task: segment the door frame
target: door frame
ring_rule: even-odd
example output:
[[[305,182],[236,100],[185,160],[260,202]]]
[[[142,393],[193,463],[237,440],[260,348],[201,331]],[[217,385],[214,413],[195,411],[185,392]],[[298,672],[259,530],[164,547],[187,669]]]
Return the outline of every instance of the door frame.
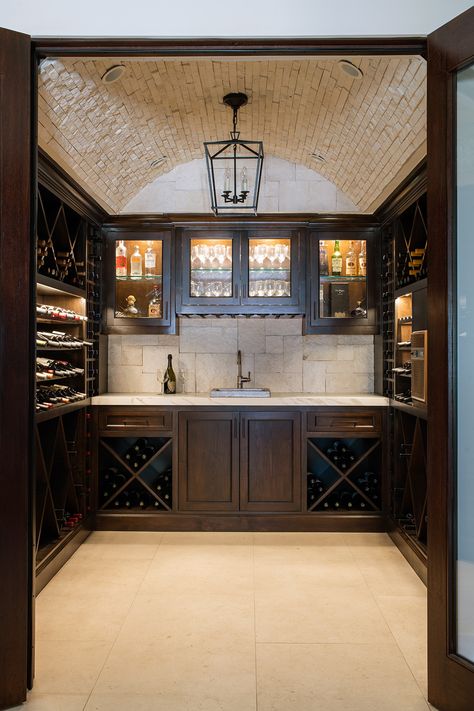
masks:
[[[428,400],[431,404],[428,417],[428,509],[430,520],[428,529],[428,685],[430,702],[444,711],[471,711],[474,695],[474,664],[455,655],[455,519],[454,512],[456,473],[456,265],[454,120],[455,116],[455,71],[473,60],[474,12],[472,8],[428,36],[428,156],[428,223],[429,245],[428,316],[429,346],[428,351]]]
[[[35,296],[34,292],[35,274],[34,230],[37,183],[37,140],[36,125],[37,73],[39,61],[47,57],[73,56],[128,57],[168,57],[187,56],[208,57],[217,56],[291,56],[308,57],[313,56],[396,55],[419,55],[426,59],[427,41],[423,36],[372,38],[354,37],[336,38],[186,38],[182,39],[126,38],[65,38],[37,37],[31,39],[32,54],[30,72],[31,90],[31,123],[32,127],[31,148],[28,142],[29,163],[31,167],[30,228],[30,243],[21,251],[13,233],[3,236],[4,244],[26,258],[29,264],[29,315],[25,315],[22,300],[20,309],[16,291],[12,290],[12,301],[11,314],[14,320],[28,324],[28,346],[23,352],[30,362],[22,381],[25,397],[17,423],[17,432],[23,433],[15,439],[22,452],[30,452],[28,466],[21,468],[21,475],[16,480],[16,485],[21,491],[30,492],[28,503],[30,526],[34,520],[33,503],[34,490],[33,411],[34,378],[33,359],[34,310]],[[34,554],[31,549],[31,529],[22,527],[17,543],[26,556],[26,564],[29,568],[28,595],[34,596]],[[26,696],[26,686],[32,687],[33,667],[29,670],[27,679],[27,663],[25,654],[25,670],[15,669],[18,675],[25,678],[25,689],[17,690],[13,703],[20,703]],[[5,361],[6,372],[19,372],[18,365],[24,361],[15,359],[15,353],[11,350]],[[25,502],[16,500],[14,505],[9,506],[9,520],[16,516],[22,521]],[[18,571],[16,583],[26,584]],[[22,622],[27,623],[26,617],[22,617]],[[11,537],[11,529],[6,532]]]

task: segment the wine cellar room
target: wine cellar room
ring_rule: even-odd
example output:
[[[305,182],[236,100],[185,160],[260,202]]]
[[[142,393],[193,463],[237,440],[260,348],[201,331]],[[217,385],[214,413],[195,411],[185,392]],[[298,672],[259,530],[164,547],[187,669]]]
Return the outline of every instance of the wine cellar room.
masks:
[[[30,302],[32,399],[31,552],[23,698],[15,681],[0,707],[38,711],[183,710],[306,711],[317,707],[415,711],[466,711],[465,680],[447,701],[439,670],[448,661],[469,670],[474,661],[469,521],[459,492],[470,502],[470,483],[457,484],[457,558],[446,558],[440,510],[446,504],[449,449],[433,401],[433,377],[444,384],[446,321],[455,288],[446,276],[457,255],[452,235],[448,263],[439,239],[444,217],[433,228],[433,194],[448,194],[437,175],[447,171],[442,140],[429,152],[442,123],[441,73],[432,70],[426,37],[336,41],[297,40],[187,41],[33,40],[35,152],[32,190],[34,284]],[[456,141],[469,143],[474,92],[470,70],[457,70]],[[474,24],[472,9],[450,30],[439,29],[439,47]],[[455,602],[439,597],[448,584],[438,570],[445,565],[456,592]],[[449,655],[441,642],[443,604],[456,607],[446,618]],[[469,184],[469,161],[458,161],[457,185]],[[470,202],[458,194],[459,231]],[[439,399],[452,412],[447,382]],[[460,294],[469,282],[459,263]],[[468,345],[458,364],[467,368]],[[434,442],[442,454],[435,463]]]

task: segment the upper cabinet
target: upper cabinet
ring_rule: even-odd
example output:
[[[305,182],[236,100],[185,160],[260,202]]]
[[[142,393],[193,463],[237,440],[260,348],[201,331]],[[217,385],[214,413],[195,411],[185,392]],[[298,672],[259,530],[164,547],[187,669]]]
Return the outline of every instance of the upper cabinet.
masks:
[[[304,312],[304,275],[301,256],[302,242],[299,230],[281,228],[235,229],[221,230],[198,227],[183,229],[179,233],[178,254],[177,312],[184,314],[222,314],[243,313],[266,314],[295,314]]]
[[[305,333],[373,334],[377,332],[376,296],[377,288],[375,275],[379,247],[376,240],[378,230],[374,229],[352,230],[345,229],[331,230],[315,230],[308,232],[309,252],[307,298]]]
[[[107,290],[106,331],[110,333],[147,333],[152,326],[155,332],[168,333],[174,331],[175,317],[172,296],[171,264],[172,262],[171,231],[146,231],[142,229],[135,231],[109,230],[106,234],[106,282]]]

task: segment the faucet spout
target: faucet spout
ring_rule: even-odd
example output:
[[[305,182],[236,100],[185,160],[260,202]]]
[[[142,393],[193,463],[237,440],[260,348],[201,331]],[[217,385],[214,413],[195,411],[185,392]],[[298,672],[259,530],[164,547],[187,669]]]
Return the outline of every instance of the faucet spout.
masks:
[[[237,363],[238,367],[237,382],[237,389],[243,389],[243,383],[251,381],[251,372],[249,371],[247,376],[242,376],[242,357],[241,350],[237,350]]]

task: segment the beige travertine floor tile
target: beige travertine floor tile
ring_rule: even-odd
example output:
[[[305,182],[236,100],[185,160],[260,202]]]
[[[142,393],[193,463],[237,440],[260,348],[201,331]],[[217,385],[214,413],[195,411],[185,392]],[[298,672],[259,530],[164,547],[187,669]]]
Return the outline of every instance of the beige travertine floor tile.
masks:
[[[71,694],[63,694],[59,695],[49,694],[39,694],[34,691],[28,694],[27,702],[23,705],[14,707],[9,711],[83,711],[88,698],[88,694],[75,695]]]
[[[361,644],[318,644],[278,645],[257,644],[257,704],[259,711],[428,711],[428,707],[396,644],[371,645]]]
[[[107,560],[149,560],[153,558],[164,535],[160,532],[96,531],[89,536],[73,557],[74,561]]]
[[[226,700],[236,697],[251,699],[255,697],[255,646],[253,640],[242,642],[228,635],[226,646],[222,630],[217,642],[214,636],[207,641],[204,634],[186,634],[184,630],[181,634],[132,639],[128,636],[123,637],[114,647],[100,675],[94,691],[99,694],[107,693],[176,695],[193,696],[198,700],[211,696],[218,699],[225,709]]]
[[[145,576],[150,566],[150,560],[79,560],[74,556],[68,562],[43,590],[40,596],[58,595],[79,597],[92,594],[95,596],[125,594],[137,591]]]
[[[352,548],[361,549],[368,547],[384,548],[393,549],[394,545],[389,535],[381,532],[382,533],[349,533],[341,534],[343,537],[346,544]]]
[[[390,596],[394,595],[426,597],[426,587],[398,550],[394,546],[393,550],[388,550],[384,555],[376,555],[362,559],[355,556],[361,572],[368,586],[375,596]]]
[[[59,641],[39,640],[36,646],[36,673],[34,690],[35,694],[58,694],[62,695],[85,694],[90,694],[111,649],[111,643],[90,641],[85,642],[72,639]]]
[[[93,693],[84,711],[224,711],[256,711],[256,698],[244,693],[235,692],[232,696],[228,696],[224,699],[218,695],[213,696],[213,690],[209,689],[208,694],[198,698],[194,695],[170,694],[137,695],[119,694],[99,694]]]
[[[376,601],[392,633],[424,695],[427,696],[427,604],[426,597],[416,596],[378,596]]]
[[[312,547],[316,549],[335,548],[343,547],[347,546],[345,534],[341,533],[309,532],[257,532],[253,534],[254,545],[257,547],[279,547],[282,549],[293,548]]]
[[[225,649],[235,644],[254,642],[254,599],[252,593],[232,593],[228,590],[225,594],[210,592],[192,597],[177,590],[173,595],[149,595],[141,593],[135,599],[125,620],[117,640],[116,647],[122,646],[132,648],[139,645],[144,641],[156,641],[157,646],[163,638],[178,645],[181,643],[210,644]]]
[[[73,595],[67,596],[52,594],[45,594],[38,597],[36,608],[36,638],[42,640],[108,641],[112,642],[116,637],[129,610],[135,594],[133,590],[126,588],[119,592],[100,595],[95,594],[93,587],[88,594],[79,596]]]
[[[368,588],[334,589],[327,590],[316,588],[295,586],[292,590],[288,587],[276,588],[271,592],[256,591],[256,642],[274,643],[357,643],[362,640],[367,643],[376,644],[385,642],[392,643],[393,637]]]
[[[253,544],[253,534],[244,532],[201,532],[164,532],[162,542],[164,546],[210,546],[217,549],[221,546],[248,546]]]
[[[330,588],[339,589],[345,587],[363,587],[367,592],[367,585],[358,564],[353,560],[335,562],[326,560],[296,559],[282,560],[274,562],[256,555],[255,560],[255,590],[263,592],[269,590],[290,588],[302,590],[320,588],[326,590]]]

